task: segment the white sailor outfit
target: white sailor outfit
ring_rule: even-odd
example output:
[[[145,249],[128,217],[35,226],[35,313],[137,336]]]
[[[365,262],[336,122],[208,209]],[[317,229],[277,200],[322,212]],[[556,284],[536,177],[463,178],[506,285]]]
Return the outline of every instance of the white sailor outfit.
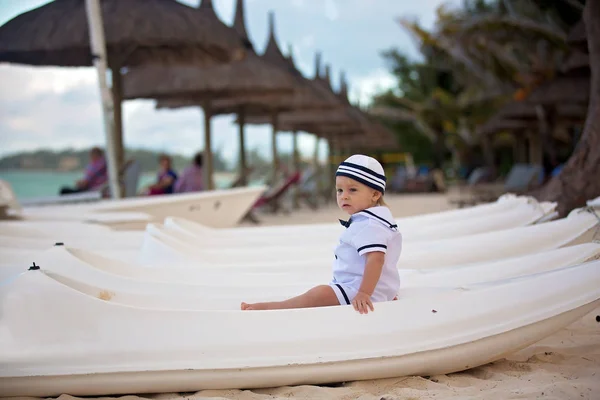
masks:
[[[385,253],[385,259],[380,278],[371,297],[373,302],[390,301],[397,295],[400,285],[400,279],[397,264],[400,256],[402,245],[402,237],[389,209],[383,206],[376,206],[364,210],[352,215],[348,222],[340,221],[347,228],[341,236],[340,241],[335,250],[335,258],[333,268],[333,278],[330,283],[341,305],[350,304],[359,291],[366,265],[366,253],[377,251]]]

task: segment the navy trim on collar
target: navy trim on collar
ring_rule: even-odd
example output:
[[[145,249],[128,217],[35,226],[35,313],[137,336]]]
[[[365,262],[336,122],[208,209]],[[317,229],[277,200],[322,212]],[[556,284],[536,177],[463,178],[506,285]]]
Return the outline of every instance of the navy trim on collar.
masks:
[[[397,224],[393,224],[388,221],[384,218],[381,217],[370,211],[366,210],[363,210],[358,213],[365,213],[370,215],[387,224],[388,226],[388,227],[392,229],[397,228]]]

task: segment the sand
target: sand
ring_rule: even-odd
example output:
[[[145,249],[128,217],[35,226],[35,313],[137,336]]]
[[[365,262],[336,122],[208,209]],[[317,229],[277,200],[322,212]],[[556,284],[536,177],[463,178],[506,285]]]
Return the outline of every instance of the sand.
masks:
[[[458,373],[427,377],[402,377],[389,379],[349,382],[326,386],[311,386],[285,387],[255,390],[208,390],[195,393],[175,393],[134,396],[120,396],[121,399],[138,400],[148,398],[160,400],[209,399],[261,400],[296,399],[351,399],[368,400],[453,399],[484,399],[488,400],[521,399],[539,399],[558,400],[579,399],[600,400],[600,322],[595,321],[600,312],[600,308],[566,328],[529,347],[490,364]],[[400,196],[387,196],[387,201],[395,216],[400,217],[452,209],[443,195],[404,195]],[[333,204],[315,211],[303,209],[287,215],[258,215],[263,225],[272,225],[334,222],[339,218],[347,218]],[[65,400],[75,398],[64,394],[59,398]]]

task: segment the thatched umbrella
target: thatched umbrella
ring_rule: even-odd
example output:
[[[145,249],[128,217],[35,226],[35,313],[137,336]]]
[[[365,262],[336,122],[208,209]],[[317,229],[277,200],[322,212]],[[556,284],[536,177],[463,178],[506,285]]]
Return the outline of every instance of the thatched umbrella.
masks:
[[[505,119],[497,117],[493,117],[488,120],[485,124],[479,126],[476,130],[476,134],[481,135],[492,135],[504,131],[517,131],[533,127],[532,123],[525,120],[513,120]]]
[[[213,64],[244,58],[245,50],[236,34],[223,25],[215,24],[195,9],[173,0],[101,0],[101,9],[109,67],[112,71],[112,91],[115,106],[114,113],[116,141],[121,144],[117,157],[118,169],[123,164],[122,141],[121,93],[121,68],[154,63],[170,64],[175,63]],[[88,25],[84,0],[56,0],[17,16],[0,27],[0,61],[23,64],[45,66],[92,66],[94,56],[90,50]]]
[[[567,42],[570,47],[574,48],[586,53],[588,52],[587,41],[587,36],[585,23],[583,17],[571,30],[567,36]]]
[[[536,104],[525,101],[520,102],[512,102],[507,104],[503,107],[495,114],[494,118],[510,120],[522,120],[529,121],[538,119],[538,112],[536,109]],[[558,119],[576,122],[582,121],[586,115],[586,107],[581,105],[571,104],[559,104],[556,108],[556,115]]]
[[[569,73],[571,72],[579,74],[580,73],[590,75],[590,65],[589,54],[578,51],[573,51],[562,66],[561,71],[564,73]]]
[[[589,100],[590,84],[590,78],[583,76],[561,76],[536,88],[527,99],[527,102],[545,105],[549,105],[565,103],[587,105]]]
[[[175,108],[202,105],[205,116],[205,132],[204,167],[208,189],[213,189],[212,170],[211,132],[210,120],[212,116],[221,114],[238,113],[240,121],[240,166],[242,183],[246,183],[246,169],[244,135],[244,115],[246,107],[269,108],[278,105],[291,97],[294,86],[293,80],[288,74],[257,56],[249,39],[245,24],[243,1],[237,0],[233,28],[245,44],[250,47],[246,57],[242,60],[210,67],[182,66],[169,67],[163,66],[149,66],[132,69],[125,75],[124,92],[126,98],[148,98],[158,100],[158,108]],[[203,0],[199,8],[207,18],[218,21],[211,0]],[[232,107],[215,108],[212,104],[221,99],[229,99],[233,101]]]
[[[272,107],[269,109],[264,109],[255,108],[247,110],[246,115],[246,123],[257,124],[261,124],[270,122],[272,126],[272,150],[274,163],[273,168],[274,173],[278,168],[278,161],[276,139],[277,132],[280,130],[280,116],[284,113],[291,110],[309,110],[332,109],[339,106],[334,96],[320,86],[307,79],[297,70],[293,64],[293,60],[284,56],[279,46],[275,31],[274,13],[269,13],[269,35],[268,42],[262,57],[268,62],[286,72],[293,78],[295,83],[294,92],[294,96],[288,101],[282,102],[276,107]],[[229,107],[233,101],[229,100],[215,102],[215,108],[225,108]]]
[[[268,64],[272,68],[278,68],[279,74],[284,73],[293,83],[293,95],[287,96],[260,94],[249,94],[242,96],[218,98],[210,102],[211,113],[215,115],[237,113],[241,110],[244,110],[237,121],[242,126],[256,115],[264,116],[260,123],[271,123],[273,128],[272,141],[273,165],[273,177],[278,168],[278,161],[276,139],[276,134],[278,130],[278,114],[293,109],[300,108],[331,107],[326,101],[326,94],[319,92],[317,88],[307,85],[304,78],[296,71],[292,71],[279,49],[275,35],[274,14],[269,13],[269,36],[267,46],[263,55],[259,56],[260,60]],[[182,100],[162,100],[157,103],[157,108],[175,108],[198,105],[197,101],[190,99]],[[237,18],[240,14],[236,12],[235,24],[239,25],[243,18]]]
[[[587,104],[589,100],[590,80],[589,55],[576,49],[571,52],[566,60],[561,67],[560,73],[553,79],[535,88],[527,98],[527,102],[546,106],[557,104]]]

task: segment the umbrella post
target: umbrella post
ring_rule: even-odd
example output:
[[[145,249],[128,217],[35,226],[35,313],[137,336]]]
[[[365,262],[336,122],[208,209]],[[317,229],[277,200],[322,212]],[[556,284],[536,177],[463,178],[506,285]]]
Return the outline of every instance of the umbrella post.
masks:
[[[120,63],[111,68],[113,104],[114,110],[114,137],[116,156],[116,162],[118,170],[122,172],[121,169],[125,164],[124,150],[123,133],[122,106],[122,77]]]
[[[276,184],[278,170],[279,168],[279,162],[277,142],[278,122],[278,116],[276,112],[271,113],[272,131],[272,158],[273,162],[272,167],[272,185]]]
[[[115,137],[115,128],[113,116],[114,109],[113,98],[106,82],[106,71],[107,67],[106,58],[106,49],[103,31],[102,17],[98,0],[86,0],[86,12],[88,21],[91,51],[94,65],[98,74],[99,84],[103,108],[103,114],[105,133],[107,162],[108,166],[109,184],[112,198],[116,199],[121,198],[117,160]]]
[[[315,134],[315,145],[313,155],[314,170],[317,177],[317,187],[318,197],[320,197],[324,190],[323,185],[323,179],[322,175],[324,171],[321,167],[319,161],[320,137]]]
[[[246,160],[245,139],[245,112],[244,107],[240,107],[238,114],[239,134],[239,165],[240,181],[242,186],[247,186],[247,164]]]
[[[208,190],[214,190],[213,173],[213,158],[211,140],[211,122],[212,116],[210,103],[208,102],[203,106],[204,114],[204,129],[205,141],[203,161],[204,176],[205,186]]]
[[[295,129],[292,133],[293,147],[292,153],[293,165],[293,170],[296,172],[300,172],[301,167],[300,164],[300,156],[298,146],[298,133]],[[296,210],[300,208],[300,192],[298,186],[295,186],[293,192],[293,206]]]

